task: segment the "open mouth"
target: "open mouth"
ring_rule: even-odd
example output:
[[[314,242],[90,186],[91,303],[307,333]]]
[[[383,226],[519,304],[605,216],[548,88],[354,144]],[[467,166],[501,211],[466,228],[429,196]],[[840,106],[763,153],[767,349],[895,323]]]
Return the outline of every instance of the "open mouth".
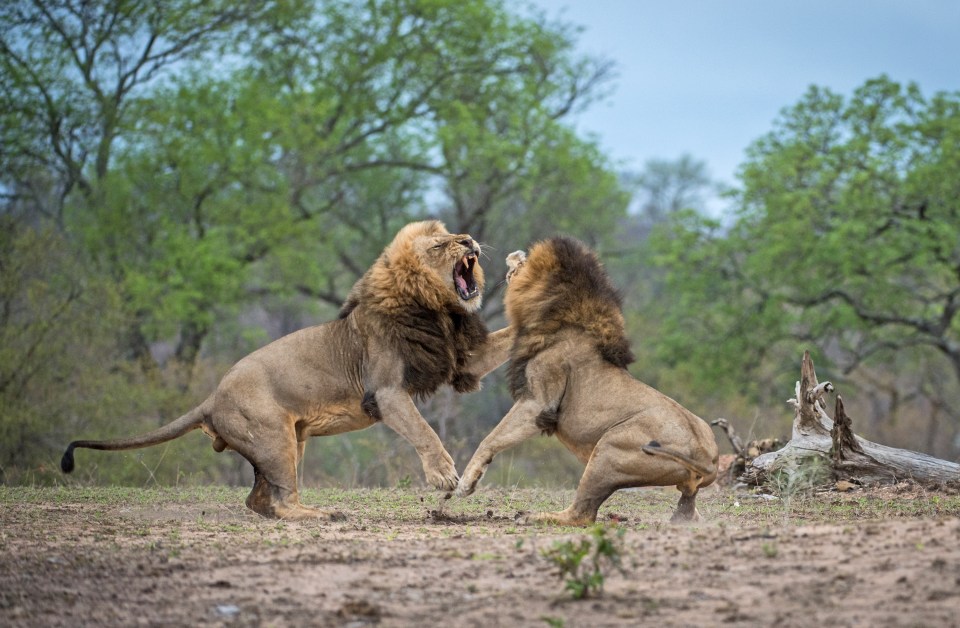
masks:
[[[453,272],[453,278],[456,289],[460,298],[465,301],[475,298],[479,294],[479,290],[474,278],[473,269],[477,261],[477,256],[471,253],[462,257],[457,263]]]

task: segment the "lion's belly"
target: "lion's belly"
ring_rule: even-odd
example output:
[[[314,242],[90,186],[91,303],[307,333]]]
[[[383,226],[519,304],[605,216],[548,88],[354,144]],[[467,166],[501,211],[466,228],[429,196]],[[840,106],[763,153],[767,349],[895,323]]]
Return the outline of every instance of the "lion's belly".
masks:
[[[296,421],[298,440],[303,440],[307,437],[316,436],[327,436],[349,432],[367,428],[376,422],[373,418],[363,412],[358,403],[343,403],[341,404],[330,404],[299,416]]]
[[[596,445],[597,439],[585,438],[580,434],[575,431],[572,434],[565,431],[558,430],[556,434],[558,439],[570,452],[574,454],[581,463],[586,464]]]

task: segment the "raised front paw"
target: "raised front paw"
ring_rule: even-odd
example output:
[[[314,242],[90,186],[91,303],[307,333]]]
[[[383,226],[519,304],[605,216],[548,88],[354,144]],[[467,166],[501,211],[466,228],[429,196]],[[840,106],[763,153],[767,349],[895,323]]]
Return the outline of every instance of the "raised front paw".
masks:
[[[468,465],[468,466],[460,480],[456,490],[457,497],[463,497],[471,495],[476,489],[477,485],[483,474],[483,470],[475,466]]]
[[[457,487],[459,478],[452,458],[444,451],[442,455],[438,455],[428,458],[424,458],[423,463],[425,476],[428,483],[439,490],[451,491]]]

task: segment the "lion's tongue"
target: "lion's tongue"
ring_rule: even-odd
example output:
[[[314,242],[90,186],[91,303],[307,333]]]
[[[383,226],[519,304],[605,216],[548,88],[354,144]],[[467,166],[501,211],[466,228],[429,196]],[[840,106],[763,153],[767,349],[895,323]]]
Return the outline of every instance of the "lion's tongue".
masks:
[[[456,274],[454,278],[461,295],[465,295],[468,294],[467,284],[465,279],[460,275]]]

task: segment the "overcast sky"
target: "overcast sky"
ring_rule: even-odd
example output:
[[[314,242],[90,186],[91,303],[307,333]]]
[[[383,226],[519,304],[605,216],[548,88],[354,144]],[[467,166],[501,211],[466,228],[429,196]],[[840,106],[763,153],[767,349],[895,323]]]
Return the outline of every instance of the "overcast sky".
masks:
[[[735,171],[744,158],[744,148],[767,131],[781,109],[797,102],[811,83],[848,95],[868,79],[884,73],[897,82],[916,82],[927,97],[937,91],[960,91],[960,1],[954,0],[532,0],[549,15],[584,27],[578,50],[612,59],[617,68],[616,86],[607,103],[598,103],[578,118],[578,129],[596,134],[609,155],[637,172],[651,158],[674,159],[685,153],[706,162],[712,178],[733,184]]]

